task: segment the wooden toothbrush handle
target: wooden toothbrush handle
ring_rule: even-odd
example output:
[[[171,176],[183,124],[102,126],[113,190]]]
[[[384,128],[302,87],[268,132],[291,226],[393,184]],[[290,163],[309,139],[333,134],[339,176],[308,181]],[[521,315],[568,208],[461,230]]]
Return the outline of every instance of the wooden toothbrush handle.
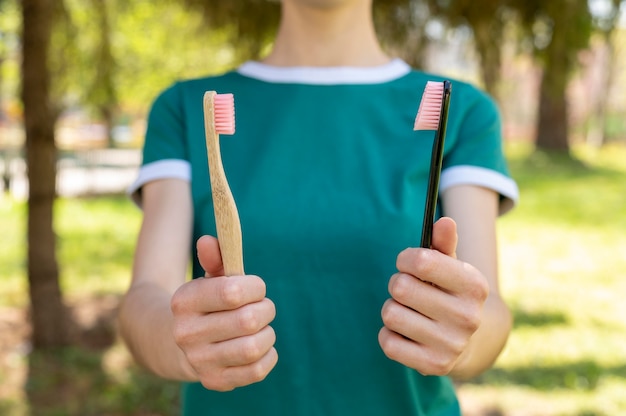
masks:
[[[223,182],[223,178],[213,179],[215,175],[211,175],[211,182],[214,208],[214,212],[218,238],[224,270],[225,276],[244,275],[243,259],[242,238],[241,228],[236,205],[227,184]]]
[[[226,178],[222,163],[219,142],[219,136],[215,130],[213,101],[215,92],[206,92],[204,99],[204,110],[206,142],[209,172],[217,233],[225,276],[244,275],[241,226],[236,205]]]

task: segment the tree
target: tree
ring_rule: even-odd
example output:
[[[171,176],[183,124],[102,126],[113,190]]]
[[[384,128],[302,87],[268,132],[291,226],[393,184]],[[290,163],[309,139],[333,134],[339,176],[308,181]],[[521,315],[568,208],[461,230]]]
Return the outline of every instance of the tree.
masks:
[[[529,50],[543,71],[540,84],[536,134],[535,142],[537,149],[569,153],[569,138],[567,90],[571,75],[578,66],[578,53],[588,45],[594,26],[605,31],[616,23],[615,17],[621,0],[591,0],[610,4],[612,11],[603,19],[594,19],[587,1],[577,0],[483,0],[479,2],[471,0],[445,1],[438,0],[426,0],[433,15],[443,19],[451,26],[466,25],[472,29],[475,45],[480,58],[483,79],[486,89],[493,95],[497,96],[496,89],[499,77],[502,44],[508,40],[502,37],[507,24],[515,24],[520,34],[518,41],[522,48]]]
[[[89,110],[103,121],[108,134],[109,144],[112,144],[111,133],[115,111],[118,102],[114,79],[116,71],[116,62],[112,53],[111,37],[113,32],[110,21],[115,4],[115,0],[94,0],[86,1],[64,0],[56,4],[51,34],[50,47],[51,51],[48,62],[48,67],[52,81],[52,87],[50,93],[55,120],[69,107],[78,106]]]
[[[482,78],[485,88],[491,95],[497,96],[497,87],[500,80],[501,54],[503,31],[508,19],[507,8],[507,1],[497,0],[482,0],[480,3],[474,0],[459,0],[455,1],[425,0],[430,10],[430,15],[444,20],[451,27],[466,26],[472,30],[475,47],[479,57]]]
[[[256,0],[242,0],[238,1],[224,0],[184,0],[188,5],[202,11],[206,22],[210,30],[225,30],[228,34],[228,41],[236,45],[237,61],[254,58],[258,58],[273,36],[278,25],[280,7],[278,1]]]
[[[531,37],[533,53],[543,69],[540,85],[537,130],[535,144],[537,149],[569,153],[569,141],[567,91],[570,76],[577,65],[577,53],[587,47],[592,31],[592,17],[586,2],[578,0],[568,0],[536,1],[518,0],[515,5],[522,18],[521,20]]]
[[[430,17],[428,8],[422,1],[400,0],[374,1],[373,12],[374,22],[379,39],[386,49],[396,56],[400,57],[413,67],[421,69],[424,65],[424,55],[428,41],[425,31],[426,23]]]
[[[33,345],[35,349],[61,346],[69,344],[69,316],[63,301],[59,284],[59,271],[56,256],[56,237],[53,227],[53,209],[56,193],[56,152],[54,132],[54,116],[50,103],[50,77],[48,66],[49,43],[54,15],[53,2],[45,0],[23,0],[21,4],[22,8],[22,44],[21,97],[23,103],[29,190],[28,205],[27,236],[28,252],[27,265],[31,307],[31,317],[33,328]]]
[[[103,120],[106,130],[109,147],[114,147],[114,142],[112,132],[113,128],[115,111],[117,104],[117,93],[114,82],[114,76],[116,69],[116,62],[113,56],[112,51],[111,40],[112,30],[110,22],[110,10],[112,1],[98,0],[91,0],[91,5],[95,12],[97,22],[96,26],[98,30],[98,40],[96,44],[94,65],[95,69],[95,76],[91,85],[87,93],[87,102],[91,102]]]
[[[577,0],[540,1],[514,0],[513,4],[522,17],[521,22],[532,42],[533,53],[543,69],[540,91],[536,143],[536,149],[569,153],[567,88],[570,76],[579,65],[577,53],[588,47],[593,31],[598,31],[610,34],[617,21],[621,0],[594,0],[590,2]],[[604,16],[593,16],[590,7],[592,2],[603,3],[610,11]]]
[[[208,29],[212,31],[221,31],[226,34],[226,41],[236,46],[234,64],[247,59],[258,59],[271,42],[278,26],[280,14],[280,0],[242,0],[238,1],[224,0],[183,0],[186,4],[202,12]],[[422,0],[374,0],[373,7],[375,23],[382,42],[390,49],[402,56],[406,61],[415,66],[419,66],[422,50],[424,45],[423,26],[427,17],[426,11]]]
[[[232,32],[223,26],[213,27],[206,23],[199,8],[187,8],[184,1],[159,0],[161,1],[139,1],[117,2],[117,7],[112,8],[114,14],[110,19],[116,23],[112,28],[112,53],[115,59],[114,85],[120,105],[120,112],[142,116],[157,93],[178,79],[203,76],[227,70],[243,58],[241,53],[234,52],[240,45],[232,41]],[[76,24],[82,28],[88,27],[91,16],[86,10],[79,13],[77,9],[75,16]],[[81,50],[90,50],[95,42],[81,44]],[[79,6],[84,4],[84,0],[76,0]]]

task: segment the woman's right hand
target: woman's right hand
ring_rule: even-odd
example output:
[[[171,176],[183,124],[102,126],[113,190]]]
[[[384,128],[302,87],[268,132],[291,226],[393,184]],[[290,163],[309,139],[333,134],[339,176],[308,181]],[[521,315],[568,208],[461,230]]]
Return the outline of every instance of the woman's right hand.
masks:
[[[174,338],[176,343],[184,353],[196,376],[206,389],[220,391],[227,391],[263,380],[277,363],[278,356],[274,346],[276,338],[274,330],[269,325],[276,313],[274,303],[266,297],[266,287],[264,281],[257,276],[249,275],[224,277],[218,240],[213,237],[203,236],[197,242],[198,257],[201,265],[205,271],[205,277],[192,280],[182,285],[174,294],[171,300],[171,307],[174,317]]]

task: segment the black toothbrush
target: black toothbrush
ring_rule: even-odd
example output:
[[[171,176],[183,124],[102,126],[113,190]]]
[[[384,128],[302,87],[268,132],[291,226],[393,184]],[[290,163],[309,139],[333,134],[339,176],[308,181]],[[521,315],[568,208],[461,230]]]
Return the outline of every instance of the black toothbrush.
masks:
[[[440,178],[441,172],[449,105],[452,87],[451,82],[446,80],[442,82],[435,82],[429,81],[426,85],[415,122],[414,130],[435,130],[436,132],[432,150],[428,183],[420,247],[427,248],[431,248],[432,242],[432,232],[436,211]]]

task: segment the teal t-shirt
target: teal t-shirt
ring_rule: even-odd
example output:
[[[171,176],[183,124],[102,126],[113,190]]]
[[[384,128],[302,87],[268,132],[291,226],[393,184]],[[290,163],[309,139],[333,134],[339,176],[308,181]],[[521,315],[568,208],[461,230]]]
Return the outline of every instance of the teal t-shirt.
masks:
[[[206,153],[202,107],[204,91],[235,94],[236,134],[220,138],[223,163],[240,214],[246,273],[261,276],[267,284],[267,296],[276,304],[277,316],[272,324],[277,336],[278,364],[264,381],[226,393],[209,391],[196,382],[183,385],[183,414],[195,415],[457,415],[460,411],[451,381],[445,377],[424,376],[385,357],[376,337],[382,325],[381,308],[388,295],[387,282],[395,270],[396,257],[402,249],[419,244],[430,157],[434,131],[414,132],[412,126],[426,82],[442,78],[411,70],[404,62],[397,60],[378,68],[278,68],[252,62],[224,75],[180,82],[163,92],[154,103],[148,122],[143,164],[132,192],[151,180],[174,177],[190,181],[195,215],[193,239],[215,232]],[[514,182],[509,178],[501,147],[500,117],[492,100],[470,85],[454,81],[449,114],[441,188],[467,183],[488,187],[501,194],[501,211],[507,210],[518,195]],[[194,254],[194,276],[204,275]]]

